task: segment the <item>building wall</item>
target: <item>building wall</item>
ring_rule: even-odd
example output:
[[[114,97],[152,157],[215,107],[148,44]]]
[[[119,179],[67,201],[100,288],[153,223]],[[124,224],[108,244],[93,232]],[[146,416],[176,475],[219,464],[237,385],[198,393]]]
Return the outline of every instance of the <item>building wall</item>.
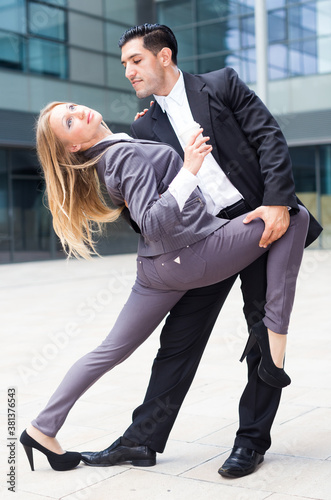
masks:
[[[129,126],[140,106],[131,86],[125,78],[117,42],[123,32],[130,26],[146,21],[154,22],[154,9],[152,0],[123,0],[116,2],[108,0],[5,0],[0,3],[0,232],[0,262],[14,262],[63,256],[57,239],[52,229],[51,219],[43,198],[44,186],[35,152],[34,124],[39,111],[50,101],[65,101],[82,103],[101,111],[105,120],[113,131],[129,131]],[[108,237],[100,240],[99,248],[102,253],[134,252],[136,248],[136,235],[125,223],[116,223],[109,230]]]
[[[139,102],[124,75],[117,42],[126,27],[145,22],[167,23],[174,31],[179,41],[179,66],[184,70],[197,73],[214,70],[224,66],[233,66],[244,81],[256,90],[256,42],[254,19],[254,0],[120,0],[4,0],[0,4],[0,262],[21,261],[62,256],[43,198],[44,187],[34,148],[34,123],[40,109],[51,100],[81,102],[100,111],[113,131],[128,130],[136,111],[144,107],[145,102]],[[268,32],[268,107],[278,120],[290,147],[297,190],[300,197],[326,228],[317,245],[331,249],[331,34],[331,0],[266,0]],[[125,225],[116,224],[109,229],[110,235],[99,242],[101,253],[130,252],[136,249],[136,235]]]

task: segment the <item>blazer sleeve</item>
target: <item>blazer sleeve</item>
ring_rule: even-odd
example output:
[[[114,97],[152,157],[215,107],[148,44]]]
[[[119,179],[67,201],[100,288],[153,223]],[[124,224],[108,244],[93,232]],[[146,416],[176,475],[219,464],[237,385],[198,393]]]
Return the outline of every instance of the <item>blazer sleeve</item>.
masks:
[[[130,134],[133,138],[137,139],[138,138],[134,128],[133,123],[130,127]]]
[[[149,151],[141,145],[126,144],[126,146],[114,145],[104,154],[105,168],[104,180],[109,194],[115,204],[121,205],[126,201],[129,209],[131,218],[137,223],[143,236],[148,240],[155,241],[162,239],[162,235],[172,233],[173,226],[179,224],[181,216],[179,206],[175,199],[167,189],[163,194],[158,194],[157,183],[153,166],[153,159]],[[167,163],[167,157],[163,160]],[[179,156],[177,161],[181,162]]]
[[[252,160],[252,149],[256,151],[264,186],[263,205],[285,205],[298,208],[295,192],[295,188],[291,161],[287,144],[284,136],[278,124],[267,108],[255,93],[239,78],[237,73],[232,68],[226,68],[223,74],[225,79],[224,84],[226,105],[232,112],[237,123],[247,139],[248,145],[243,142],[238,144],[242,154],[248,161]]]

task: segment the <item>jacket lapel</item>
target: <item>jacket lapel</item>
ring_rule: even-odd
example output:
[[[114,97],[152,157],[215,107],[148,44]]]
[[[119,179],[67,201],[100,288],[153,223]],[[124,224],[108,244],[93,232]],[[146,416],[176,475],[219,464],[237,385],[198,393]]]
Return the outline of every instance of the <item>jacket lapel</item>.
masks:
[[[212,126],[212,119],[210,113],[209,93],[205,89],[204,91],[205,83],[200,81],[198,78],[193,75],[184,72],[183,74],[187,96],[194,120],[201,125],[204,130],[203,135],[211,137],[209,142],[213,148],[212,154],[219,165],[220,165],[220,160]]]
[[[155,136],[155,140],[158,142],[163,142],[172,146],[183,159],[184,154],[183,150],[167,116],[162,110],[160,106],[156,103],[155,103],[153,112],[152,116],[153,124],[153,132]]]

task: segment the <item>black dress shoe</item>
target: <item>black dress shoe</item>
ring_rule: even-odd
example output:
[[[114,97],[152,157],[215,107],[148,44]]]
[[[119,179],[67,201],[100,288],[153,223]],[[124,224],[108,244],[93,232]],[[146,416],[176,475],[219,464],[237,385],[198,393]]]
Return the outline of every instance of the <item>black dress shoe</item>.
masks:
[[[98,452],[81,452],[81,459],[86,465],[98,467],[104,467],[121,464],[127,462],[131,462],[133,466],[139,466],[144,467],[156,465],[156,452],[145,445],[141,445],[133,442],[125,438],[121,437],[105,450]]]
[[[245,476],[250,474],[254,472],[259,464],[263,462],[264,456],[258,453],[254,450],[242,447],[234,446],[230,455],[218,471],[220,475],[224,477],[231,478],[237,478]]]

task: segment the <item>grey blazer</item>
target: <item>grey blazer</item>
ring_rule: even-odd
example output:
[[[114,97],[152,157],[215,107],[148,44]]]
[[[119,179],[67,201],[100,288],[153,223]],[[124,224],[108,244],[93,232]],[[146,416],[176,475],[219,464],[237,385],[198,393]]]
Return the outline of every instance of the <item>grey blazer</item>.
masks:
[[[183,248],[204,238],[229,221],[217,218],[207,212],[205,201],[202,194],[198,188],[194,190],[186,202],[182,211],[180,211],[177,202],[168,190],[168,186],[183,165],[182,159],[172,147],[166,144],[142,140],[132,139],[131,140],[105,141],[83,153],[89,158],[97,156],[106,149],[105,153],[97,165],[98,176],[105,185],[112,201],[115,205],[120,206],[127,202],[131,217],[136,223],[140,229],[141,233],[138,246],[138,254],[142,256],[154,256]]]

